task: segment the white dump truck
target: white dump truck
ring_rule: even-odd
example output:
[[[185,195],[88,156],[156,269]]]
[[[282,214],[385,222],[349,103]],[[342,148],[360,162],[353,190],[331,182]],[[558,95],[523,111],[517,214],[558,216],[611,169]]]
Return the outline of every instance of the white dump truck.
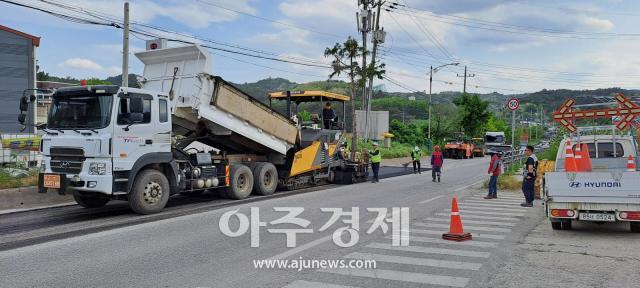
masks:
[[[553,229],[571,229],[574,221],[590,221],[602,223],[613,222],[628,222],[632,232],[640,232],[640,174],[637,169],[638,144],[631,132],[618,133],[621,124],[614,125],[577,127],[571,122],[561,120],[568,119],[594,118],[594,115],[610,115],[614,113],[623,113],[640,108],[630,104],[628,99],[617,96],[621,108],[593,110],[579,110],[561,109],[555,114],[556,120],[567,126],[572,133],[560,142],[555,164],[555,171],[545,173],[542,194],[546,212]],[[579,146],[587,148],[589,154],[577,152]],[[566,167],[566,161],[576,161],[575,169],[570,165]],[[562,106],[580,109],[581,105],[574,105]],[[595,103],[581,106],[589,108],[594,107]],[[579,159],[568,160],[569,156],[573,158],[578,155]]]
[[[291,189],[306,184],[315,185],[323,181],[349,183],[366,179],[368,173],[366,163],[350,161],[341,156],[337,147],[342,143],[344,131],[325,129],[302,129],[295,122],[241,91],[219,77],[208,74],[211,69],[210,55],[198,45],[138,52],[137,56],[145,65],[141,89],[113,86],[83,86],[58,89],[52,96],[50,111],[40,147],[43,158],[43,170],[39,178],[39,192],[43,193],[52,190],[62,193],[72,193],[77,202],[84,207],[101,207],[111,200],[127,200],[135,212],[144,214],[158,212],[164,208],[170,195],[181,193],[199,193],[208,189],[220,189],[227,198],[238,199],[246,198],[252,193],[263,195],[272,194],[278,186]],[[212,148],[204,152],[203,146]]]

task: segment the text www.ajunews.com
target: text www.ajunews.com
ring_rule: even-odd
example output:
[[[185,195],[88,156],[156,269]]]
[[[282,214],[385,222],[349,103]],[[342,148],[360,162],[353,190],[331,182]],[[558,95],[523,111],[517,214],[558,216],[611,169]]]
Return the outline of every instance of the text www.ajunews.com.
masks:
[[[377,265],[376,260],[358,259],[306,259],[300,258],[298,259],[267,259],[253,260],[254,268],[261,269],[290,269],[300,271],[306,269],[376,269]]]

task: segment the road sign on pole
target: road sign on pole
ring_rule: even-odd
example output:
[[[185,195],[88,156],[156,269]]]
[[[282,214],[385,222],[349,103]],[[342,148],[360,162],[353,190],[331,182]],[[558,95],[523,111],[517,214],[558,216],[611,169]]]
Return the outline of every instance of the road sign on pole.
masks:
[[[508,108],[513,111],[518,110],[520,106],[520,102],[519,99],[515,98],[510,98],[507,102],[507,108]]]
[[[511,138],[511,143],[512,149],[515,149],[515,129],[516,123],[515,118],[516,110],[520,107],[520,103],[519,99],[515,98],[510,98],[507,102],[507,108],[511,110],[512,112],[512,117]]]

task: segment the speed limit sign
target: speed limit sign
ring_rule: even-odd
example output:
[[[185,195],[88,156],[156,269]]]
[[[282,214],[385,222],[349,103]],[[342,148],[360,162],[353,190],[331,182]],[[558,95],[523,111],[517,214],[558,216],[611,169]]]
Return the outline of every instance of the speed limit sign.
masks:
[[[520,106],[520,103],[518,99],[516,98],[512,98],[507,101],[507,108],[513,111],[517,110]]]

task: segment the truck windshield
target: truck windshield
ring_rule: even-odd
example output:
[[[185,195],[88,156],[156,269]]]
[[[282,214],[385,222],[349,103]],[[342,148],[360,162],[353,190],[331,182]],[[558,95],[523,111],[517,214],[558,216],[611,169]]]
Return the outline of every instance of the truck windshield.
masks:
[[[53,97],[48,118],[47,127],[54,129],[83,129],[81,128],[98,129],[103,128],[109,125],[112,107],[113,95],[99,95],[92,94],[88,95],[78,95]]]
[[[505,138],[501,135],[486,135],[485,138],[485,142],[488,143],[503,143],[504,139]]]

